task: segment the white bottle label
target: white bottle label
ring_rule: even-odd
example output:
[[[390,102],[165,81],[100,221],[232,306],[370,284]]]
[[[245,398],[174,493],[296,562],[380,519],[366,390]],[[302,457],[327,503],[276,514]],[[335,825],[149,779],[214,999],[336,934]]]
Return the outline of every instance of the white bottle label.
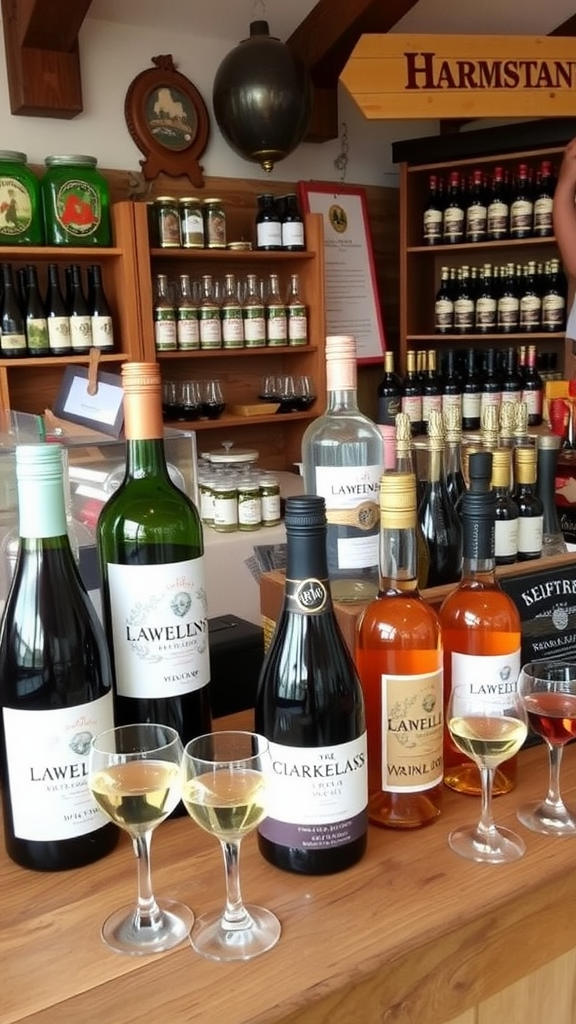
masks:
[[[257,224],[257,248],[272,246],[280,248],[282,244],[282,227],[280,221],[264,221]]]
[[[500,655],[473,655],[457,652],[451,653],[452,687],[459,685],[465,685],[471,695],[481,695],[485,697],[493,697],[495,705],[507,695],[515,692],[517,687],[517,681],[521,666],[521,652],[519,647],[515,651]]]
[[[440,667],[436,672],[417,675],[381,675],[381,703],[382,769],[381,786],[383,792],[414,793],[429,789],[441,783],[443,775],[443,671]]]
[[[365,733],[358,739],[334,746],[294,747],[271,742],[270,750],[272,766],[268,779],[267,804],[269,815],[259,827],[260,833],[266,838],[279,844],[313,851],[333,848],[349,843],[364,833],[366,825],[367,789],[367,742]]]
[[[541,552],[543,541],[543,516],[528,517],[520,516],[518,522],[518,554]]]
[[[70,336],[72,351],[76,348],[82,348],[91,347],[92,343],[92,327],[91,318],[88,314],[69,317],[70,332]]]
[[[316,488],[315,493],[325,499],[328,524],[330,561],[330,533],[336,528],[339,532],[336,545],[338,569],[352,569],[369,568],[378,565],[379,517],[379,488],[382,466],[378,464],[369,466],[341,467],[337,468],[316,466],[315,470]]]
[[[93,832],[106,824],[108,819],[97,806],[88,787],[88,754],[93,737],[114,726],[112,691],[95,701],[73,707],[43,711],[33,711],[4,707],[3,713],[10,792],[15,836],[23,840],[46,842],[70,839]]]
[[[113,643],[117,691],[120,696],[146,699],[164,698],[182,695],[199,689],[208,683],[210,677],[208,637],[207,604],[204,577],[204,556],[196,559],[150,566],[133,566],[109,563],[108,567]]]
[[[286,221],[281,226],[281,232],[282,248],[295,246],[304,247],[304,227],[303,222],[295,221]]]
[[[108,349],[112,348],[114,344],[113,325],[111,316],[92,316],[91,320],[92,336],[92,345],[97,348],[104,349]]]
[[[495,554],[496,558],[510,558],[517,555],[518,549],[518,518],[509,520],[495,520]]]

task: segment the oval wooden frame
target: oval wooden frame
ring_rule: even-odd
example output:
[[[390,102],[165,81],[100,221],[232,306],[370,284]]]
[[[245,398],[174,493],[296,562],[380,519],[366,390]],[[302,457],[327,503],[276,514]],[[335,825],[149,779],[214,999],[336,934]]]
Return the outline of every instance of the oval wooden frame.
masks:
[[[197,160],[206,148],[210,128],[208,111],[200,92],[184,75],[177,71],[170,55],[151,58],[157,66],[141,72],[131,83],[126,94],[124,108],[126,123],[133,140],[147,159],[140,161],[144,178],[151,180],[161,172],[174,177],[186,175],[196,187],[204,186],[203,169]],[[172,88],[183,94],[194,111],[197,122],[189,144],[181,150],[174,150],[162,144],[151,132],[147,115],[147,105],[151,94],[163,87]]]

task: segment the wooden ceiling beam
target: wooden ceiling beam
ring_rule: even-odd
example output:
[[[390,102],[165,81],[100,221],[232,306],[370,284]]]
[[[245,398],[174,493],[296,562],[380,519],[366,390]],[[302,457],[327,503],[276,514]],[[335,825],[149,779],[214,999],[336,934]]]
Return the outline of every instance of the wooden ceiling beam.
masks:
[[[78,38],[78,34],[92,0],[1,0],[11,113],[19,115],[72,118],[83,110]]]
[[[339,131],[338,106],[338,82],[340,74],[361,35],[372,32],[386,33],[416,4],[417,0],[320,0],[286,41],[287,46],[303,61],[311,76],[313,89],[312,115],[306,142],[324,142],[338,137]]]

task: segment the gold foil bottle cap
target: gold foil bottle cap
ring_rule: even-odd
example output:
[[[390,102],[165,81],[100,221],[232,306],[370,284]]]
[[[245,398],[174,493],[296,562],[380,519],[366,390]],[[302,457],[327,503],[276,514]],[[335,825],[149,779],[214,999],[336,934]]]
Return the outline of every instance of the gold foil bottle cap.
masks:
[[[516,408],[517,402],[503,401],[500,408],[500,437],[509,439],[513,437],[516,423]]]
[[[493,487],[509,487],[511,478],[511,453],[509,448],[497,448],[493,451],[492,472],[491,483]]]
[[[444,410],[443,415],[446,441],[451,444],[457,444],[461,441],[462,435],[462,415],[460,407],[456,405],[450,405]]]
[[[531,484],[535,482],[536,478],[536,459],[537,455],[536,450],[533,446],[527,445],[524,445],[515,447],[515,477],[518,483],[527,484]]]
[[[123,404],[124,414],[124,432],[127,440],[163,439],[164,429],[162,417],[161,394],[162,377],[159,364],[155,362],[129,362],[122,364],[121,375],[124,394]]]
[[[162,380],[160,366],[157,362],[128,362],[121,365],[121,377],[124,390],[128,390],[132,391],[160,387]]]
[[[527,403],[523,401],[515,403],[515,417],[514,436],[525,436],[528,432],[528,410]]]
[[[430,450],[440,450],[444,448],[446,438],[443,418],[441,411],[434,410],[430,410],[427,429],[428,433]]]
[[[405,454],[411,450],[412,443],[411,432],[411,424],[409,414],[401,412],[396,414],[395,421],[396,445],[396,450],[397,454]]]
[[[416,521],[416,476],[412,473],[387,472],[380,479],[380,500],[381,526],[397,529],[414,526]]]
[[[483,447],[493,448],[498,445],[499,433],[499,407],[495,405],[488,405],[483,409],[482,414],[481,429],[482,441]]]

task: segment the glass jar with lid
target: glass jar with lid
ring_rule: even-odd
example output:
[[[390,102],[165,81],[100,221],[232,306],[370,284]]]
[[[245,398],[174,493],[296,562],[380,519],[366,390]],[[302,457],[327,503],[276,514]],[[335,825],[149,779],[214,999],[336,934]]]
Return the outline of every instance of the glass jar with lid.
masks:
[[[42,245],[44,241],[44,231],[39,180],[26,163],[26,154],[18,151],[0,150],[0,245]]]
[[[226,214],[221,200],[216,198],[207,198],[203,200],[203,212],[205,244],[207,248],[214,249],[226,249]]]
[[[68,246],[109,246],[111,241],[110,203],[108,183],[97,169],[97,158],[86,155],[52,155],[45,158],[46,171],[41,181],[41,192],[47,245]]]
[[[204,228],[204,223],[201,200],[196,197],[183,197],[179,199],[182,247],[192,249],[203,248],[205,243]]]
[[[155,198],[153,202],[154,224],[157,245],[161,248],[180,248],[182,243],[180,213],[178,200],[174,197],[168,196],[160,196]]]

